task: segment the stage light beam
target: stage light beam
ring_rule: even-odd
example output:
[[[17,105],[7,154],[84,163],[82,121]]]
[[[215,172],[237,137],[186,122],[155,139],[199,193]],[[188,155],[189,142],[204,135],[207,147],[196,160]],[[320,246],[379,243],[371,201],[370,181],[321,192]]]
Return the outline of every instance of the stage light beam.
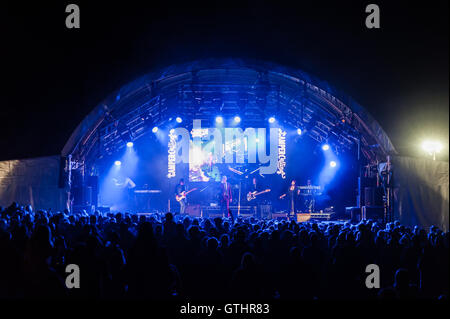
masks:
[[[235,116],[234,118],[234,122],[239,123],[241,122],[241,118],[239,116]]]
[[[300,135],[302,134],[302,129],[300,128],[297,129],[297,134]]]
[[[276,121],[275,117],[270,117],[268,120],[269,123],[274,123]]]
[[[330,167],[334,168],[334,167],[338,166],[337,165],[336,161],[330,161],[329,166],[330,164]]]
[[[113,163],[117,166],[120,166],[121,165],[121,161],[117,160]]]
[[[322,150],[325,151],[329,150],[330,148],[331,147],[327,144],[323,144],[325,145],[322,145]]]
[[[215,119],[216,123],[220,124],[223,123],[223,117],[221,116],[217,116]]]
[[[176,120],[177,123],[182,123],[182,118],[181,117],[177,117]]]
[[[129,142],[125,145],[128,145],[126,146],[130,148],[133,147],[134,143],[133,145],[133,142]]]
[[[152,132],[154,133],[158,132],[158,127],[154,126],[156,127],[153,127]]]

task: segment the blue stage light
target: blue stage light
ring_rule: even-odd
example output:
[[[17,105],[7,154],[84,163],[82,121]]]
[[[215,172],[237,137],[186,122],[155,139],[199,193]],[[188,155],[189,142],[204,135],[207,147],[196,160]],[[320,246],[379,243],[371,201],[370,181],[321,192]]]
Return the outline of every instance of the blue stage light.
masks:
[[[155,133],[158,131],[158,127],[154,126],[156,127],[153,127],[152,132]]]
[[[117,166],[120,166],[121,165],[121,161],[118,160],[113,163]]]
[[[325,145],[322,145],[322,150],[325,151],[329,150],[330,148],[331,147],[327,144],[323,144]]]
[[[221,116],[217,116],[215,120],[217,124],[218,123],[223,123],[223,117]]]
[[[133,145],[133,142],[129,142],[125,145],[128,145],[126,146],[130,148],[133,147],[134,143]]]
[[[274,123],[276,119],[274,118],[276,117],[270,117],[268,120],[269,123]]]
[[[330,161],[329,165],[331,166],[329,167],[333,167],[333,168],[337,166],[337,163],[334,161]]]
[[[236,123],[240,123],[241,122],[241,118],[239,116],[235,116],[234,119],[234,120]]]
[[[182,118],[181,117],[177,117],[176,120],[177,123],[182,123]]]
[[[300,135],[302,134],[302,129],[300,128],[297,129],[297,134]]]

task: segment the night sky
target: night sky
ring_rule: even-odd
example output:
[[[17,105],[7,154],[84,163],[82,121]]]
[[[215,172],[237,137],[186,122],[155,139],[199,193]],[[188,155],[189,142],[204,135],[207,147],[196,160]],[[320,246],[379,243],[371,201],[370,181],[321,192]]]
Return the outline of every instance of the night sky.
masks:
[[[300,1],[290,2],[256,0],[248,2],[210,1],[206,3],[161,1],[119,1],[75,1],[44,4],[40,2],[1,4],[1,63],[2,81],[0,115],[0,160],[59,154],[69,136],[82,119],[102,100],[119,87],[150,71],[175,64],[210,57],[227,57],[261,59],[304,70],[331,84],[354,98],[369,111],[385,130],[400,153],[413,155],[422,138],[434,137],[448,144],[449,115],[448,100],[448,1],[413,2],[409,1]],[[374,2],[381,8],[381,30],[365,28],[365,5]],[[79,4],[81,12],[81,29],[66,29],[65,24],[65,6],[70,3]]]

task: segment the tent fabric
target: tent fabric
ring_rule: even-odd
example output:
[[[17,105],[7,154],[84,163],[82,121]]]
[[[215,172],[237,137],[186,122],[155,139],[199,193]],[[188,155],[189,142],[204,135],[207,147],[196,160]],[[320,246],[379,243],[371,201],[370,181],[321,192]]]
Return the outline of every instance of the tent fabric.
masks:
[[[48,157],[44,157],[28,159],[0,161],[0,206],[7,207],[16,201],[19,205],[26,205],[31,204],[35,210],[40,209],[64,210],[66,208],[67,198],[66,190],[58,187],[60,167],[60,156],[52,156]]]
[[[396,218],[403,224],[411,226],[418,225],[423,228],[427,228],[434,225],[445,231],[449,231],[449,163],[440,161],[407,157],[395,156],[393,162],[395,193],[395,202],[394,213]]]

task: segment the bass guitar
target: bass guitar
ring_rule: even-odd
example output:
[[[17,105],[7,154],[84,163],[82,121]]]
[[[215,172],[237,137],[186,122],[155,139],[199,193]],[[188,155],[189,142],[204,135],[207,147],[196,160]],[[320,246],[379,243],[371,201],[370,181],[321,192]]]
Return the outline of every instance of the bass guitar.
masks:
[[[247,195],[247,200],[250,201],[255,199],[256,197],[256,196],[272,191],[269,189],[264,190],[259,192],[255,191],[253,192],[249,192]]]
[[[176,201],[180,202],[182,200],[186,198],[187,194],[189,194],[189,193],[194,191],[198,189],[196,188],[194,188],[188,191],[184,191],[179,194],[176,195]]]

